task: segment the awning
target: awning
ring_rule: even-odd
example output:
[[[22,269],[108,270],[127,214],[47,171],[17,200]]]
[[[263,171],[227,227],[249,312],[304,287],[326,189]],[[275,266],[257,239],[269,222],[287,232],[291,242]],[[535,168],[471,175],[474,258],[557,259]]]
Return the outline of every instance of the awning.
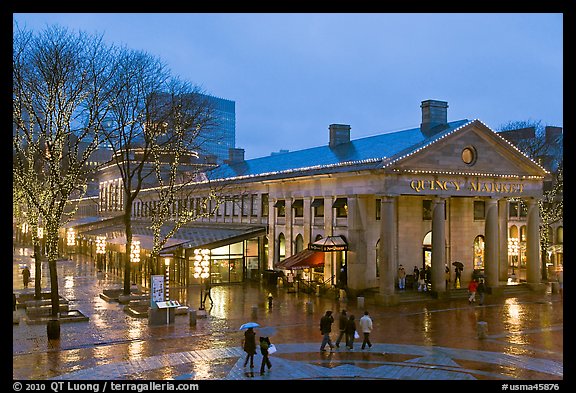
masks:
[[[324,199],[322,198],[315,198],[311,204],[311,207],[316,207],[323,206],[324,204]]]
[[[303,201],[302,199],[299,199],[295,200],[292,204],[292,208],[302,208],[303,206]]]
[[[319,267],[324,265],[324,258],[325,254],[321,252],[313,251],[306,249],[295,254],[279,262],[276,267],[280,269],[290,270],[294,270]]]
[[[347,198],[337,198],[334,202],[332,206],[334,208],[339,208],[343,207],[347,205]]]
[[[194,248],[215,248],[265,235],[266,233],[266,227],[246,224],[211,224],[191,223],[185,225],[179,229],[173,237],[169,238],[162,250],[164,252],[169,252],[179,247]],[[123,225],[116,224],[109,227],[100,228],[79,233],[82,235],[95,237],[103,234],[107,239],[107,243],[120,244],[125,244],[125,229]],[[153,243],[153,234],[150,222],[139,220],[132,223],[133,238],[141,241],[141,248],[151,250]],[[170,230],[170,226],[162,227],[161,233],[163,237]]]
[[[319,240],[315,242],[308,245],[308,250],[324,252],[337,251],[348,251],[348,246],[345,240],[340,236],[329,236]]]

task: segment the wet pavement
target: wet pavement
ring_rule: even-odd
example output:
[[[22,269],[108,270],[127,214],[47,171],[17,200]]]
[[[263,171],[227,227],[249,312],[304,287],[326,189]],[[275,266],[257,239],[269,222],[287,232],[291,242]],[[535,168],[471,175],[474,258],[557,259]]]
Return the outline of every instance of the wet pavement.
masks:
[[[272,289],[273,305],[269,309],[267,299],[269,289],[251,283],[212,287],[213,305],[207,309],[207,318],[199,318],[192,326],[188,314],[176,315],[173,324],[150,326],[147,318],[137,318],[127,314],[121,304],[104,300],[99,296],[104,289],[121,288],[121,277],[98,274],[91,258],[76,254],[69,259],[58,262],[59,294],[70,302],[70,309],[77,309],[89,317],[89,321],[61,323],[61,339],[48,341],[45,324],[29,324],[24,309],[16,311],[19,323],[13,325],[13,379],[20,380],[306,380],[382,379],[399,380],[563,380],[563,302],[559,294],[524,292],[509,297],[488,295],[483,306],[469,305],[467,299],[403,302],[396,306],[376,306],[369,297],[362,308],[357,307],[356,300],[342,301],[300,293],[289,293],[282,287]],[[326,310],[333,310],[336,319],[341,309],[345,309],[358,320],[367,308],[373,320],[372,348],[361,350],[361,340],[356,340],[352,352],[343,345],[332,351],[320,352],[319,320]],[[243,367],[245,355],[241,348],[243,333],[237,329],[244,323],[255,320],[263,327],[274,327],[271,339],[279,351],[270,356],[273,367],[260,376],[261,354],[255,355],[255,369]],[[16,294],[33,293],[33,287],[24,290],[19,265],[25,261],[31,266],[30,249],[16,247],[13,262],[13,289]],[[197,286],[189,290],[170,288],[171,295],[192,308],[198,308],[199,294]],[[49,292],[48,266],[43,262],[43,292]],[[486,338],[478,338],[478,321],[486,321],[488,329]],[[332,340],[337,339],[336,321],[333,327]]]

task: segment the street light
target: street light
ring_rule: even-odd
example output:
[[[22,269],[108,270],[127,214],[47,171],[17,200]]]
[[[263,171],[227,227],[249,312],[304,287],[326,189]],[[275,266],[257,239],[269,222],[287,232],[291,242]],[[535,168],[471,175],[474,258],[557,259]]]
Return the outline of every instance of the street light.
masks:
[[[165,301],[167,302],[169,299],[169,274],[170,260],[169,256],[164,258],[165,268]]]
[[[39,245],[40,251],[39,249],[40,256],[42,256],[44,252],[43,250],[44,228],[39,226],[37,229],[37,236],[39,240]]]
[[[132,263],[136,263],[140,262],[140,241],[138,240],[133,240],[131,244],[131,247],[130,260]]]
[[[104,236],[97,236],[96,241],[97,266],[99,272],[103,271],[102,270],[102,263],[101,259],[103,254],[105,254],[106,242],[106,237]]]
[[[135,240],[133,239],[131,243],[130,262],[136,264],[140,262],[140,242],[139,240]],[[136,278],[135,280],[136,273],[135,269],[132,269],[133,283],[131,284],[135,285],[135,284]]]
[[[515,275],[515,265],[516,259],[519,254],[519,239],[517,238],[509,238],[508,241],[508,253],[512,258],[512,275]]]
[[[194,252],[195,256],[194,265],[194,278],[200,278],[201,283],[200,298],[200,305],[199,310],[205,310],[205,297],[203,296],[204,288],[204,279],[209,278],[210,253],[210,249],[195,249]]]

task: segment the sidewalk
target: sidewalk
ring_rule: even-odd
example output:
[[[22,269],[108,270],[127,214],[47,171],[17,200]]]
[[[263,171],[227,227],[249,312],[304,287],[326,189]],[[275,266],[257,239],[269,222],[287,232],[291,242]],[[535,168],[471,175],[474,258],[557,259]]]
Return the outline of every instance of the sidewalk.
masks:
[[[517,297],[495,298],[488,295],[484,306],[469,305],[467,299],[405,303],[390,307],[375,306],[368,301],[365,306],[374,321],[371,349],[361,350],[357,341],[352,352],[342,347],[332,352],[319,352],[321,337],[319,319],[329,308],[336,316],[343,307],[359,319],[365,309],[356,307],[356,301],[345,302],[299,293],[289,293],[283,288],[273,288],[273,307],[269,310],[267,300],[268,289],[249,283],[212,287],[214,305],[208,309],[208,318],[198,318],[195,326],[191,326],[188,315],[176,315],[174,324],[149,327],[147,319],[130,317],[119,303],[106,302],[98,296],[104,289],[121,287],[121,278],[110,276],[99,277],[89,257],[79,255],[58,263],[60,295],[70,301],[70,309],[77,309],[90,318],[88,322],[61,323],[61,339],[48,343],[45,325],[28,325],[23,309],[18,311],[20,322],[13,326],[13,379],[168,380],[195,380],[348,379],[533,380],[563,380],[563,304],[558,294],[522,294]],[[276,329],[271,339],[279,351],[271,356],[273,368],[261,377],[259,370],[261,355],[256,355],[254,372],[243,367],[244,354],[240,346],[243,335],[238,329],[240,325],[251,320]],[[18,263],[31,262],[30,249],[17,249],[13,261],[13,285],[15,293],[33,292],[33,288],[23,289]],[[194,288],[190,292],[181,289],[177,292],[180,302],[197,309],[200,294]],[[477,337],[478,321],[487,321],[488,335],[484,340]],[[47,266],[43,266],[43,291],[49,291]],[[333,326],[333,340],[337,334],[337,321]]]

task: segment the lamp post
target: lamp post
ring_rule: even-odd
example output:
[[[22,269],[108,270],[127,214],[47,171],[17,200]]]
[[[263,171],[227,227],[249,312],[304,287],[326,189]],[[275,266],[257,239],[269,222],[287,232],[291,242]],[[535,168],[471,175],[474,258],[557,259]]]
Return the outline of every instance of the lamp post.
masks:
[[[515,273],[515,263],[519,253],[519,239],[515,238],[509,238],[508,241],[508,253],[512,258],[512,274],[514,277]]]
[[[165,269],[165,300],[166,302],[169,301],[169,275],[170,259],[169,257],[165,257],[164,259]]]
[[[140,241],[138,240],[132,240],[131,246],[130,259],[131,263],[135,265],[140,262]],[[132,284],[135,285],[136,269],[134,268],[130,270],[132,270]]]
[[[200,305],[199,310],[205,310],[204,284],[204,279],[209,278],[210,253],[210,249],[195,249],[194,252],[195,256],[194,265],[194,278],[200,278]]]
[[[102,264],[102,258],[103,254],[105,254],[106,241],[106,237],[104,236],[97,236],[96,241],[97,266],[98,272],[101,272],[103,267]]]
[[[73,228],[71,227],[69,227],[67,233],[67,248],[69,256],[71,253],[72,255],[71,249],[72,251],[72,248],[75,244],[75,232]]]
[[[40,250],[39,251],[40,256],[44,255],[43,254],[43,246],[44,232],[44,228],[39,226],[37,229],[37,236],[40,244],[39,245]]]

